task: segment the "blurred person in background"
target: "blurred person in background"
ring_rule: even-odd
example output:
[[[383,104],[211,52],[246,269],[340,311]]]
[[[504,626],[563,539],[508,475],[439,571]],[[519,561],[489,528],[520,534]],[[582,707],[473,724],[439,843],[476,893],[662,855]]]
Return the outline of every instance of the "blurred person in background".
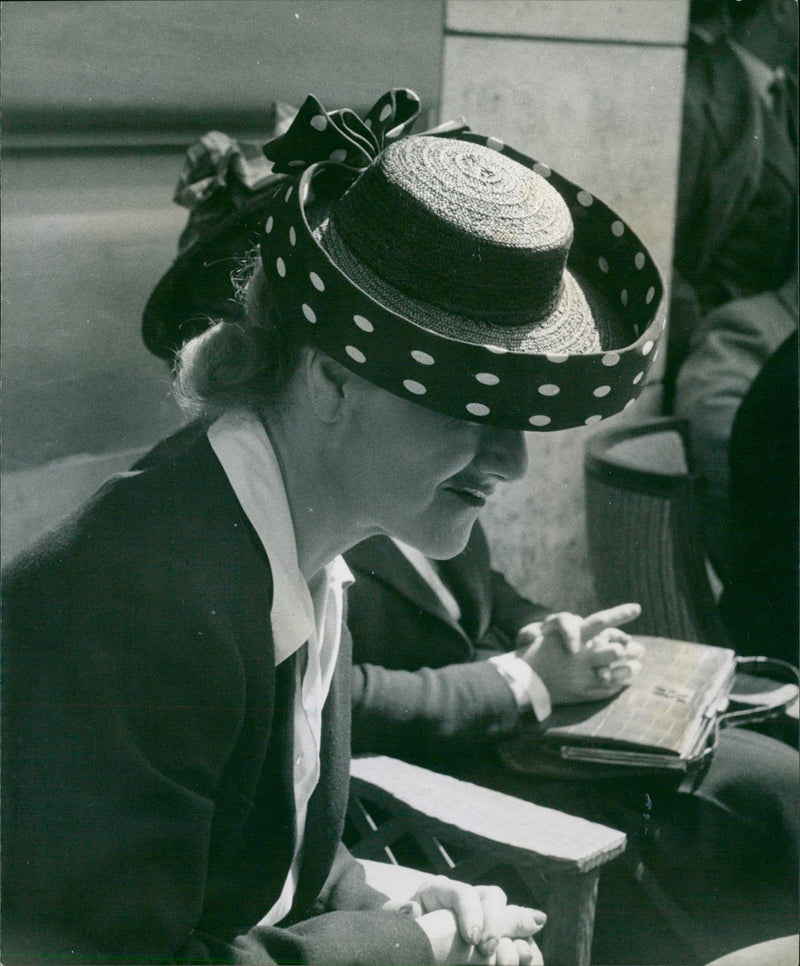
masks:
[[[710,312],[691,334],[688,354],[679,370],[675,389],[674,414],[688,421],[690,445],[689,457],[693,476],[693,491],[698,504],[706,551],[723,585],[731,576],[731,543],[742,520],[732,521],[729,476],[731,434],[738,410],[753,382],[772,354],[798,327],[797,272],[780,289],[728,302]]]
[[[765,654],[797,665],[800,628],[798,621],[798,586],[800,534],[798,526],[798,333],[796,328],[771,355],[748,389],[734,418],[729,448],[730,568],[721,602],[721,614],[733,644],[739,653],[751,655]]]
[[[690,340],[706,314],[726,302],[780,289],[797,266],[797,98],[798,0],[692,0],[679,174],[667,368],[665,376],[665,406],[671,410],[676,375],[689,349]]]

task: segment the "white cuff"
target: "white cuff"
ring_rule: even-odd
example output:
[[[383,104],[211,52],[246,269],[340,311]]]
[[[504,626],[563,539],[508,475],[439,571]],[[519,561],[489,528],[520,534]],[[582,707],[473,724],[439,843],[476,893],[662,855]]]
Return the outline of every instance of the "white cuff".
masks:
[[[551,715],[552,705],[549,691],[542,680],[525,661],[512,651],[489,659],[509,686],[521,710],[532,710],[537,720],[542,721]]]

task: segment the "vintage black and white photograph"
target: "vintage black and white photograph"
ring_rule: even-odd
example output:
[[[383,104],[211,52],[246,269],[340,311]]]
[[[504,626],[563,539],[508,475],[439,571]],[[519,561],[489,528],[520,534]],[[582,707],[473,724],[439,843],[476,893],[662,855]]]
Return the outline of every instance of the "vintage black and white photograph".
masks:
[[[363,966],[798,966],[800,765],[798,753],[798,0],[4,0],[0,8],[2,53],[2,707],[0,959],[5,966],[144,966],[148,964]]]

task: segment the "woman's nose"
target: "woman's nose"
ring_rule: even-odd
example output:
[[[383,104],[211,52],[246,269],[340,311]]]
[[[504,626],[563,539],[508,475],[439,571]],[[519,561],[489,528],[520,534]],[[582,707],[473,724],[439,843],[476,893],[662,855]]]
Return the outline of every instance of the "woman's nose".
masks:
[[[509,482],[522,478],[527,470],[528,458],[524,432],[484,426],[481,444],[476,461],[482,471],[499,477]]]

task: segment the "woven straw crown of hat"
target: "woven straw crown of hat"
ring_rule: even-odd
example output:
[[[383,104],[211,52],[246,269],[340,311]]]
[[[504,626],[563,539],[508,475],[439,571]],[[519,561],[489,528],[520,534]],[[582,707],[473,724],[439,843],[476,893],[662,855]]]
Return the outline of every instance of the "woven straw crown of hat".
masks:
[[[565,267],[573,234],[572,218],[562,197],[544,178],[511,159],[481,145],[419,135],[390,144],[333,206],[311,205],[308,216],[317,239],[340,269],[382,304],[445,336],[527,352],[565,351],[590,352],[624,345],[627,335],[598,292],[583,289]]]

